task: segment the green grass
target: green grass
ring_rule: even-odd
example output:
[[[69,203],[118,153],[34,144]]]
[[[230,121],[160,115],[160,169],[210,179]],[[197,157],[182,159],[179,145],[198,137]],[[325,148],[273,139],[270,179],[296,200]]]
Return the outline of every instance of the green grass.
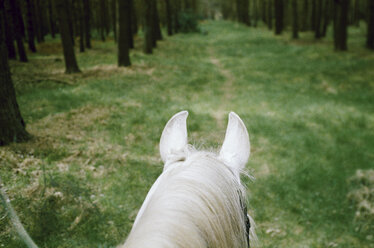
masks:
[[[39,53],[31,55],[29,64],[11,63],[13,77],[22,114],[34,139],[24,144],[14,144],[0,149],[0,172],[14,206],[26,228],[41,247],[113,247],[124,241],[148,190],[162,170],[162,164],[158,154],[158,141],[166,121],[176,112],[185,109],[191,113],[188,120],[190,142],[204,148],[219,148],[224,136],[227,114],[232,110],[238,113],[247,125],[251,139],[252,154],[247,168],[257,179],[253,182],[246,181],[249,191],[250,207],[256,221],[260,242],[263,247],[373,247],[372,230],[363,228],[355,216],[355,205],[346,197],[352,189],[349,179],[359,170],[374,169],[374,71],[374,54],[364,48],[365,31],[359,28],[350,28],[349,52],[334,53],[330,37],[320,41],[313,41],[308,33],[302,35],[301,41],[291,41],[289,32],[278,38],[264,28],[252,29],[230,22],[207,22],[202,25],[208,34],[181,34],[167,38],[159,44],[153,55],[144,55],[141,50],[141,38],[136,39],[136,49],[131,52],[132,67],[128,69],[116,68],[116,48],[112,41],[93,43],[93,49],[78,55],[78,62],[83,72],[79,75],[64,75],[61,49],[56,41],[50,41],[39,47]],[[3,211],[0,207],[0,246],[21,247]],[[37,77],[50,79],[45,81],[29,80]]]

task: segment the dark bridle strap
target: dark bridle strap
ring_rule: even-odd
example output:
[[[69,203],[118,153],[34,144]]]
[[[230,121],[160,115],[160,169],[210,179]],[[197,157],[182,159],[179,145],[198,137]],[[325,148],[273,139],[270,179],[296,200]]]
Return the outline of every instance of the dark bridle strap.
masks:
[[[241,193],[239,191],[239,197],[240,203],[242,207],[244,218],[245,224],[244,222],[246,229],[246,235],[248,248],[250,247],[249,235],[251,226],[249,217],[248,216],[247,210],[247,206],[245,202],[243,201]]]

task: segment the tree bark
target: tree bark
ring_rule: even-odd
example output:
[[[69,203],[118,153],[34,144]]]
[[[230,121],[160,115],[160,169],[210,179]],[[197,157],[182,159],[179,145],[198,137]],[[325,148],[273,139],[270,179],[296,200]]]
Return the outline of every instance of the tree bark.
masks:
[[[167,31],[167,32],[169,36],[173,35],[172,22],[172,13],[171,9],[170,0],[165,0],[166,15]]]
[[[335,50],[339,51],[343,51],[347,50],[347,36],[348,14],[348,10],[349,0],[334,0],[335,7],[334,16],[334,44]]]
[[[129,43],[129,47],[130,49],[134,48],[134,42],[132,29],[133,25],[132,26],[133,16],[133,11],[134,9],[133,4],[133,0],[129,0],[129,5],[130,3],[129,10],[129,15],[127,15],[128,23],[129,33],[127,37],[128,37]]]
[[[69,74],[72,73],[76,73],[80,72],[76,59],[71,35],[69,28],[69,22],[68,17],[67,6],[65,0],[55,0],[55,7],[59,23],[59,27],[63,49],[64,58],[65,62],[65,69],[66,67],[65,73]]]
[[[84,24],[85,38],[85,42],[86,48],[92,48],[91,43],[91,30],[90,19],[91,13],[90,4],[90,0],[83,0],[84,16]]]
[[[249,0],[238,0],[236,1],[237,5],[237,11],[238,21],[241,23],[246,24],[244,25],[250,26],[249,11]]]
[[[268,29],[271,30],[272,30],[273,26],[273,4],[274,0],[268,0],[268,21],[267,19]]]
[[[56,25],[54,17],[53,7],[52,4],[52,0],[48,0],[48,15],[49,25],[50,33],[53,39],[54,37],[55,39],[56,29]]]
[[[131,17],[131,0],[118,0],[119,25],[118,42],[118,66],[130,66],[131,64],[129,54],[130,45],[129,42],[129,36],[132,36],[131,31],[131,24],[129,21]]]
[[[367,35],[367,40],[366,44],[369,49],[373,49],[374,51],[374,1],[372,0],[368,0],[368,7],[369,11],[368,16]]]
[[[76,2],[77,6],[76,7],[78,11],[77,12],[78,21],[79,31],[79,42],[80,52],[84,52],[85,51],[84,40],[84,20],[83,8],[81,0]]]
[[[12,82],[10,70],[8,62],[7,51],[4,34],[5,28],[4,24],[5,16],[5,11],[4,0],[0,0],[0,54],[3,54],[0,57],[0,124],[0,146],[8,144],[12,142],[19,142],[27,140],[30,136],[27,132],[25,128],[25,123],[20,113],[18,104],[16,100],[16,96],[14,87]]]
[[[283,0],[276,0],[274,1],[275,11],[275,33],[276,35],[280,35],[282,33],[283,29],[283,20],[284,16],[283,15],[284,11]]]
[[[117,4],[116,6],[117,0],[111,0],[111,18],[112,26],[114,37],[115,42],[117,42]]]
[[[4,9],[5,33],[8,35],[5,35],[5,40],[7,48],[8,56],[9,59],[17,59],[15,46],[14,44],[13,25],[12,21],[11,10],[9,4],[5,3],[4,4]]]
[[[303,16],[301,26],[301,31],[307,31],[309,28],[309,21],[308,23],[309,17],[308,19],[309,13],[309,2],[308,0],[304,0],[303,3]],[[325,1],[329,1],[331,0],[327,0]]]
[[[157,4],[157,0],[152,0],[153,8],[152,6],[153,14],[153,19],[152,24],[153,22],[153,28],[154,34],[153,36],[155,40],[155,42],[163,39],[161,31],[159,18]]]
[[[294,39],[298,39],[299,37],[298,31],[299,27],[298,20],[298,12],[297,1],[299,0],[292,0],[292,10],[293,14],[292,27],[292,38]]]
[[[26,0],[27,11],[26,16],[27,22],[27,26],[28,44],[29,50],[33,52],[36,52],[35,41],[35,35],[33,18],[34,6],[34,4],[32,0]]]
[[[26,53],[23,42],[23,35],[24,33],[23,28],[24,30],[22,15],[18,0],[11,0],[9,1],[12,14],[13,26],[14,30],[13,31],[17,46],[18,56],[19,54],[19,60],[22,62],[26,62],[28,61]]]
[[[316,39],[320,39],[322,36],[322,29],[321,31],[322,25],[322,0],[316,0],[315,5],[315,25],[314,29],[315,33],[315,37]]]
[[[153,30],[153,25],[152,20],[153,22],[152,13],[152,5],[151,1],[154,1],[152,0],[146,0],[144,1],[145,5],[144,28],[144,53],[148,54],[152,54],[153,44],[153,33],[152,28]]]

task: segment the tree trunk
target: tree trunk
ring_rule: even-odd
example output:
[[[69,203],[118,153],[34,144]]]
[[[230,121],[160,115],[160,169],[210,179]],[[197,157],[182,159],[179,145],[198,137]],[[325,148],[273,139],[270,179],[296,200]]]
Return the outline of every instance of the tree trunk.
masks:
[[[275,0],[268,0],[268,21],[267,19],[268,29],[271,30],[272,30],[273,26],[273,1]]]
[[[312,5],[311,8],[312,6],[311,11],[311,30],[314,31],[316,30],[316,1],[318,0],[311,0]]]
[[[129,0],[130,7],[129,11],[129,15],[127,15],[128,23],[129,33],[127,37],[128,37],[129,43],[129,48],[132,49],[134,48],[134,42],[132,28],[133,24],[132,26],[133,17],[132,19],[133,14],[132,13],[134,9],[133,4],[133,0]]]
[[[90,18],[91,14],[90,5],[90,0],[83,0],[84,18],[84,24],[85,38],[85,42],[86,48],[92,48],[91,43],[91,31]]]
[[[309,28],[309,21],[308,23],[309,17],[308,19],[309,13],[309,2],[308,0],[304,0],[303,3],[303,16],[301,24],[301,31],[307,31]],[[331,0],[327,0],[325,1],[329,1]]]
[[[170,0],[165,0],[166,15],[167,31],[167,32],[170,37],[173,33],[172,24],[172,14],[171,9]]]
[[[248,26],[250,26],[249,13],[248,15],[249,9],[249,0],[237,0],[237,12],[238,20],[239,22],[244,24]]]
[[[79,32],[79,42],[80,52],[84,52],[85,51],[84,40],[84,21],[83,6],[81,1],[77,1],[77,6],[76,6],[78,11],[77,14],[78,18]]]
[[[54,37],[55,39],[56,29],[56,25],[54,17],[53,7],[52,4],[52,0],[48,0],[48,17],[49,23],[50,33],[53,39]]]
[[[100,25],[99,29],[100,31],[101,40],[104,41],[105,41],[106,37],[106,29],[105,31],[106,23],[106,7],[105,0],[100,0],[100,6],[101,7],[97,8],[97,13],[99,17]]]
[[[131,22],[132,28],[131,26],[132,34],[134,35],[138,33],[138,20],[135,7],[134,0],[132,3],[131,18]]]
[[[152,20],[153,22],[152,13],[152,3],[150,2],[154,0],[145,0],[145,5],[144,28],[144,53],[148,54],[152,54],[153,44],[153,33],[152,28],[153,30],[153,25]]]
[[[56,11],[59,24],[59,28],[61,36],[64,57],[66,70],[65,73],[69,74],[70,73],[75,73],[80,72],[76,59],[71,35],[69,28],[69,18],[67,12],[67,6],[65,0],[55,0],[55,9]]]
[[[325,1],[325,3],[323,13],[323,18],[322,31],[321,36],[324,37],[326,36],[328,26],[330,22],[330,17],[331,9],[330,5],[331,1]]]
[[[119,22],[118,45],[118,66],[130,66],[131,64],[129,54],[130,45],[129,42],[129,36],[132,36],[131,31],[131,25],[130,21],[131,15],[131,0],[118,0],[118,6]]]
[[[0,0],[0,54],[3,54],[0,57],[0,102],[0,146],[8,144],[11,142],[19,142],[27,140],[30,136],[27,132],[25,128],[25,123],[20,113],[18,104],[16,100],[16,96],[14,87],[12,81],[9,67],[4,34],[5,28],[4,22],[5,16],[5,11],[4,0]]]
[[[34,28],[33,15],[34,9],[32,0],[26,0],[27,11],[26,14],[27,26],[28,44],[29,50],[33,52],[36,52],[35,41],[35,35]]]
[[[40,43],[44,42],[43,26],[42,17],[42,10],[41,1],[43,0],[34,0],[35,5],[35,27],[37,42]]]
[[[297,1],[299,0],[292,0],[292,10],[293,14],[292,27],[292,38],[294,39],[298,39],[299,37],[298,31],[299,27],[298,20],[298,12]]]
[[[258,12],[259,12],[257,0],[253,0],[253,26],[256,27],[257,27],[258,17]]]
[[[275,0],[274,3],[275,1],[274,7],[275,5],[275,33],[276,35],[280,35],[282,33],[283,29],[283,17],[284,19],[283,13],[284,11],[283,0]]]
[[[112,26],[114,37],[115,42],[117,42],[117,4],[116,6],[117,0],[111,0],[111,18]]]
[[[315,5],[315,28],[314,26],[315,33],[315,37],[316,39],[320,39],[322,36],[321,23],[322,25],[322,0],[316,0]]]
[[[26,62],[28,61],[26,53],[23,42],[23,35],[24,31],[22,15],[18,0],[10,0],[9,2],[12,13],[13,27],[14,28],[13,32],[15,36],[19,58],[20,62]]]
[[[335,50],[339,51],[343,51],[347,50],[347,36],[348,14],[348,10],[349,0],[334,0],[335,7],[334,16],[334,44]]]
[[[5,40],[7,48],[8,56],[9,59],[15,59],[17,58],[16,53],[14,42],[13,30],[14,30],[12,22],[11,11],[10,7],[8,4],[4,3],[4,11],[5,31],[6,35],[5,36]]]
[[[153,6],[152,8],[153,12],[153,18],[154,18],[152,22],[153,22],[154,28],[153,26],[154,36],[155,41],[158,41],[163,39],[161,31],[159,18],[157,4],[157,0],[153,0],[152,2]]]
[[[368,16],[367,35],[367,47],[374,50],[374,1],[372,0],[368,0],[368,7],[369,11]]]

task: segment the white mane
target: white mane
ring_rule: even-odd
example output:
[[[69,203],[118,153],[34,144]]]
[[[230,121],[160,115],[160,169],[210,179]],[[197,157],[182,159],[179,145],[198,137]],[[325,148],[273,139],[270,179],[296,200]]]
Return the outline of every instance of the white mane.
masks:
[[[248,248],[246,228],[246,217],[244,213],[244,206],[246,202],[245,189],[240,182],[239,172],[232,168],[221,156],[213,153],[198,151],[185,144],[183,148],[164,152],[165,164],[164,170],[150,190],[138,214],[131,232],[122,248],[244,248]],[[250,240],[255,240],[254,224],[251,220]],[[161,138],[161,153],[168,150],[162,144],[163,138]]]

